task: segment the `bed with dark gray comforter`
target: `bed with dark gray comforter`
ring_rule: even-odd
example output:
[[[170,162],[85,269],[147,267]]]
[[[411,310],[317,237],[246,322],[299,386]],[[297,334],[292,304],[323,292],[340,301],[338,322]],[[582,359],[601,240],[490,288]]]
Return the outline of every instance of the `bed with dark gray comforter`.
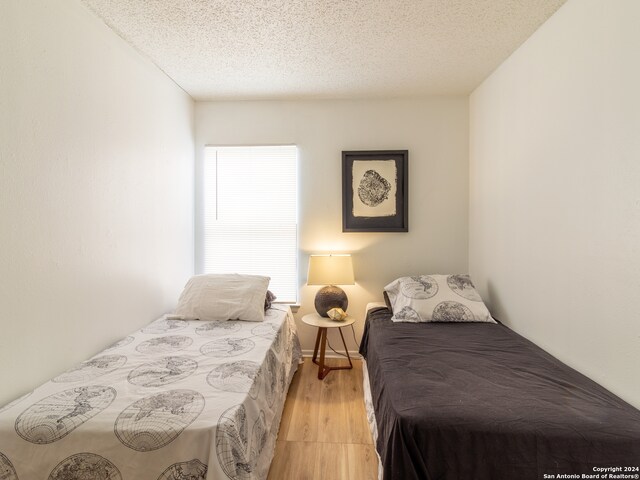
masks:
[[[571,478],[601,478],[606,467],[632,467],[623,476],[610,478],[638,478],[640,463],[640,412],[598,384],[577,372],[503,325],[486,323],[393,323],[388,308],[369,310],[360,352],[366,360],[377,429],[377,449],[382,462],[384,479],[421,480],[514,480],[558,478],[558,474],[579,475]],[[600,477],[582,477],[599,473]]]

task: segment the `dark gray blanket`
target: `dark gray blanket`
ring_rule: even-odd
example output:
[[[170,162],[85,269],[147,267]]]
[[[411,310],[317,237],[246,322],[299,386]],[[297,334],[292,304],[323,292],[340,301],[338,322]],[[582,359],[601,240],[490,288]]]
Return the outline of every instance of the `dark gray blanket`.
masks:
[[[568,474],[580,475],[598,473],[597,467],[640,467],[640,412],[596,383],[577,372],[503,325],[484,323],[392,323],[387,308],[369,312],[360,352],[366,358],[379,434],[376,447],[382,459],[385,480],[517,480],[554,478],[548,475]]]

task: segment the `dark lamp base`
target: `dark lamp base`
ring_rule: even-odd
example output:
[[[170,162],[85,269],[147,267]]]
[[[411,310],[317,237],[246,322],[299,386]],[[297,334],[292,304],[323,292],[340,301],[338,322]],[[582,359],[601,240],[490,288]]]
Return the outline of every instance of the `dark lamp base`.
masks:
[[[333,286],[325,286],[318,291],[316,295],[314,304],[317,312],[323,317],[328,317],[327,312],[333,308],[340,308],[346,312],[348,305],[348,300],[345,292],[339,287],[331,285]]]

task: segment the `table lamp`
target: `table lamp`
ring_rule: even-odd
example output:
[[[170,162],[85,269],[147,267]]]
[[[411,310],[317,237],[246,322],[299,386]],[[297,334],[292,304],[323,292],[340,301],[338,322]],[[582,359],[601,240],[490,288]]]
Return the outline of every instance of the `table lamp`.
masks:
[[[327,311],[333,308],[340,308],[346,312],[348,304],[347,294],[341,288],[335,285],[351,285],[355,284],[351,254],[330,254],[328,255],[310,255],[309,259],[309,263],[307,285],[326,285],[318,291],[315,297],[315,306],[317,313],[323,317],[328,317]]]

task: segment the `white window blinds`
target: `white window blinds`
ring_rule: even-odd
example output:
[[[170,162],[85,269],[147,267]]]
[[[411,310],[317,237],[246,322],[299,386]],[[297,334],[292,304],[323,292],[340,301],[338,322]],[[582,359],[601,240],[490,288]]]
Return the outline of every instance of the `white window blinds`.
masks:
[[[277,301],[297,303],[297,146],[257,146],[253,147],[206,147],[204,166],[204,273],[236,273],[266,275],[271,278],[269,288],[277,297]]]

